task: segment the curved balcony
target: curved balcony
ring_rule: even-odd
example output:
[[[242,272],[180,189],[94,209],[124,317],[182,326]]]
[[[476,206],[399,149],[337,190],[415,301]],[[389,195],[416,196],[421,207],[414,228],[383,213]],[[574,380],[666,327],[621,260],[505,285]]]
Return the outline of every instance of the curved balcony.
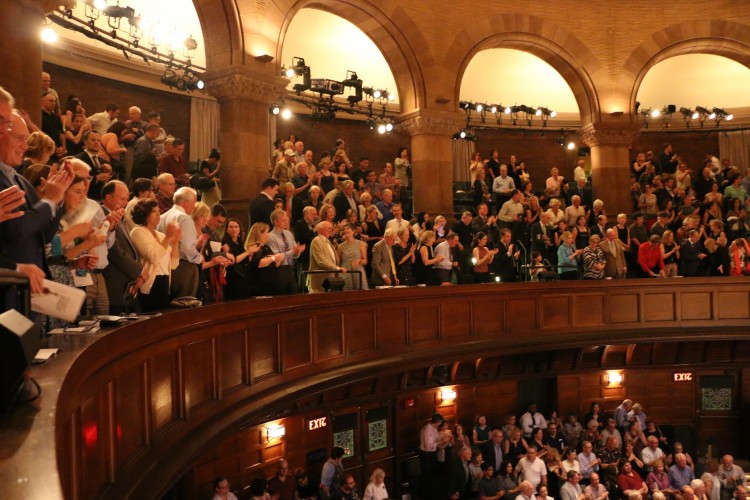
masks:
[[[0,480],[32,498],[159,498],[209,443],[245,427],[265,421],[277,409],[299,397],[378,373],[497,354],[593,345],[664,341],[750,338],[750,287],[745,279],[636,280],[593,282],[477,285],[454,287],[397,289],[259,299],[170,313],[120,328],[104,335],[52,338],[65,350],[54,360],[31,370],[46,392],[37,407],[20,408],[12,415],[11,427],[0,434],[9,444],[8,458],[0,465]]]

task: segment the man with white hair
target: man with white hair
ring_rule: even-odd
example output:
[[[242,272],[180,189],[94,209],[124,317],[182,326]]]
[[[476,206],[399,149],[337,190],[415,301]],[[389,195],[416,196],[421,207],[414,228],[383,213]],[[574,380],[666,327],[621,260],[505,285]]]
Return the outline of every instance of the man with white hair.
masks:
[[[590,484],[584,488],[583,492],[592,500],[607,500],[609,493],[606,487],[602,484],[601,484],[599,475],[596,473],[592,473],[590,476]]]
[[[387,285],[397,285],[398,281],[395,262],[393,255],[392,248],[398,237],[397,228],[390,227],[385,230],[383,239],[378,242],[373,246],[372,257],[372,272],[371,281],[374,286]]]
[[[197,201],[197,193],[193,188],[183,187],[175,191],[173,198],[174,204],[170,210],[161,215],[157,229],[166,235],[166,228],[173,222],[180,224],[181,234],[179,246],[180,261],[178,267],[172,272],[170,288],[172,298],[196,295],[199,282],[199,274],[198,267],[203,261],[202,255],[196,247],[198,237],[195,224],[190,216],[195,209]]]
[[[687,459],[685,454],[681,453],[677,453],[675,456],[675,464],[670,467],[668,471],[668,476],[670,481],[670,485],[673,489],[678,490],[684,486],[690,484],[695,478],[695,476],[692,468],[687,465]]]
[[[747,488],[747,481],[744,471],[738,466],[734,464],[733,457],[728,454],[722,457],[722,464],[717,474],[721,484],[720,495],[721,500],[728,500],[732,498],[739,487]]]
[[[329,239],[333,231],[333,225],[327,221],[322,221],[315,226],[315,231],[317,235],[312,241],[310,248],[310,258],[309,271],[318,271],[322,270],[346,272],[346,268],[340,266],[337,255]],[[307,278],[307,285],[310,293],[316,293],[323,292],[323,281],[334,276],[333,274],[309,274]]]
[[[158,176],[156,182],[156,187],[157,191],[155,195],[161,215],[163,214],[172,208],[174,203],[173,198],[176,187],[176,181],[173,175],[168,173],[163,173]]]
[[[652,435],[647,438],[647,445],[641,452],[641,458],[646,468],[649,472],[653,471],[653,463],[657,460],[663,460],[664,456],[663,451],[659,447],[659,441],[657,437]]]
[[[628,414],[632,408],[633,404],[632,400],[626,399],[615,409],[614,416],[617,425],[621,430],[625,430],[629,427]]]
[[[280,294],[294,294],[299,293],[294,271],[296,262],[300,255],[305,249],[305,245],[297,243],[293,234],[289,231],[290,223],[289,217],[284,210],[278,209],[271,213],[271,222],[273,227],[270,232],[267,245],[272,250],[274,254],[280,253],[284,255],[284,259],[278,267],[278,281],[276,284],[276,291]]]

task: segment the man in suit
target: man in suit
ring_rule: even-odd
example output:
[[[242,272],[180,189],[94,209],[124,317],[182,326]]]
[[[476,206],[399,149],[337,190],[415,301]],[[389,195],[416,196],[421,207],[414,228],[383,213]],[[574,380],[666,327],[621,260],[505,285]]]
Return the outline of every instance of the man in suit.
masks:
[[[553,232],[549,226],[550,214],[546,212],[542,212],[540,216],[540,221],[532,225],[531,230],[531,251],[539,252],[544,258],[553,261],[550,257],[555,251]]]
[[[691,229],[688,233],[688,239],[681,244],[680,249],[680,268],[679,266],[680,275],[684,277],[696,277],[702,275],[701,268],[701,262],[706,256],[700,242],[700,234],[696,229]]]
[[[346,272],[346,268],[339,266],[337,255],[329,239],[333,231],[333,225],[327,221],[322,221],[314,228],[318,234],[312,241],[310,249],[310,258],[309,271],[318,271],[322,270]],[[307,279],[307,283],[310,293],[316,293],[323,292],[323,280],[335,276],[332,274],[310,274]]]
[[[396,228],[387,228],[382,239],[373,246],[372,257],[372,273],[371,282],[374,286],[391,285],[397,285],[398,281],[396,274],[395,262],[393,258],[392,247],[395,243],[398,237]]]
[[[589,228],[590,236],[597,235],[601,238],[599,239],[604,239],[606,234],[606,228],[608,220],[605,214],[601,214],[597,216],[597,224]]]
[[[89,166],[91,180],[87,197],[98,201],[102,199],[102,188],[111,178],[112,174],[112,170],[111,166],[99,157],[100,143],[100,137],[99,133],[93,130],[89,130],[84,133],[83,138],[85,147],[84,151],[74,157],[81,160]]]
[[[503,431],[499,429],[496,429],[491,432],[489,440],[482,445],[482,456],[484,461],[489,463],[493,466],[494,472],[494,477],[500,474],[502,470],[501,466],[503,461]]]
[[[251,203],[249,209],[249,227],[258,222],[263,222],[270,225],[270,215],[274,209],[274,199],[279,189],[279,183],[276,179],[268,178],[261,183],[261,192]]]
[[[627,270],[626,260],[622,241],[618,239],[616,228],[610,228],[606,230],[606,236],[600,245],[601,248],[604,253],[606,261],[605,268],[605,276],[608,277],[618,279],[624,278]]]
[[[13,210],[13,216],[6,215],[0,225],[0,255],[4,256],[4,268],[16,264],[16,270],[25,274],[30,278],[33,292],[40,292],[44,263],[44,244],[52,239],[57,229],[62,212],[59,207],[64,197],[65,192],[73,180],[72,170],[66,165],[60,171],[50,175],[48,180],[42,183],[42,199],[39,199],[32,185],[23,177],[17,174],[14,167],[21,164],[26,149],[29,132],[24,120],[16,113],[12,111],[13,97],[0,86],[0,191],[4,192],[9,188],[16,188],[24,192],[24,203]],[[15,293],[6,296],[5,308],[15,307]],[[10,189],[11,199],[15,189]],[[15,214],[22,211],[21,216]]]
[[[104,277],[109,299],[109,310],[110,314],[118,315],[124,312],[124,296],[128,283],[133,282],[136,289],[146,281],[148,277],[147,271],[141,264],[135,247],[130,239],[128,232],[124,224],[120,223],[114,226],[115,239],[107,254],[109,264],[104,268],[102,273]],[[104,213],[108,216],[114,212],[122,211],[128,200],[129,193],[127,187],[123,182],[115,180],[105,184],[102,190],[102,206]]]
[[[354,182],[350,180],[346,180],[342,182],[342,191],[333,199],[333,205],[336,211],[335,221],[345,220],[346,214],[351,208],[357,215],[357,222],[359,222],[359,212],[357,208],[357,203],[354,197]]]
[[[293,183],[288,182],[284,184],[284,187],[283,209],[287,214],[290,220],[292,226],[303,217],[304,202],[297,196],[295,194],[296,189]]]
[[[572,204],[572,196],[579,196],[581,201],[581,206],[588,210],[592,209],[593,200],[593,196],[591,190],[586,185],[586,179],[578,179],[575,186],[571,187],[568,194],[569,196],[569,200]]]
[[[512,230],[505,228],[500,230],[500,242],[497,247],[498,251],[493,263],[495,268],[496,275],[500,277],[502,282],[511,282],[516,281],[516,263],[520,254],[520,250],[514,252],[514,245],[512,242]],[[500,472],[498,467],[495,472]]]
[[[454,460],[448,477],[449,485],[448,491],[450,499],[455,500],[470,498],[472,497],[471,484],[472,486],[471,474],[468,468],[468,464],[471,459],[472,451],[470,447],[466,446],[462,446],[458,452],[458,460]]]

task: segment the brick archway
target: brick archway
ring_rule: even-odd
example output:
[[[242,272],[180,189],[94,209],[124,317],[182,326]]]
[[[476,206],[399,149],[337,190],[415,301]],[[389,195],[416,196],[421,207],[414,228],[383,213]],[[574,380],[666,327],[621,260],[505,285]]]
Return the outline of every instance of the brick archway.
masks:
[[[600,111],[599,97],[591,75],[604,70],[591,51],[572,34],[553,23],[537,17],[518,14],[498,14],[492,18],[461,33],[448,50],[443,64],[444,68],[455,68],[454,100],[457,110],[461,83],[468,64],[478,52],[492,48],[507,48],[519,50],[535,55],[549,64],[561,75],[571,88],[578,105],[582,124],[586,124],[599,121]]]
[[[630,109],[634,109],[637,94],[644,77],[653,66],[666,59],[680,55],[701,53],[723,56],[750,68],[750,26],[729,21],[711,20],[678,24],[655,33],[646,41],[633,51],[624,64],[622,80],[632,82],[630,89]]]
[[[193,0],[203,33],[206,53],[206,64],[209,71],[235,64],[242,64],[245,59],[245,47],[241,17],[234,0]]]
[[[279,37],[276,46],[276,59],[280,60],[284,42],[290,23],[298,11],[304,8],[311,8],[325,11],[351,22],[373,41],[383,55],[393,74],[397,86],[402,113],[425,107],[425,84],[423,73],[428,71],[434,64],[429,47],[410,18],[397,3],[387,0],[375,3],[369,0],[301,0],[296,2],[291,2],[279,30]],[[403,33],[408,33],[408,38]]]

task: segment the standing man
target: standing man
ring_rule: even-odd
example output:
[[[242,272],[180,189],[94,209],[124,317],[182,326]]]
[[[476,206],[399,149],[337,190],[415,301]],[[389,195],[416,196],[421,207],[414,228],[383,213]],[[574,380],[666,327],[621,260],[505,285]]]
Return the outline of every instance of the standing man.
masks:
[[[172,208],[174,203],[173,198],[176,187],[176,182],[174,178],[171,174],[166,173],[158,176],[156,183],[157,190],[155,197],[161,214],[163,214]]]
[[[55,142],[55,155],[58,159],[64,157],[66,153],[66,140],[61,119],[59,115],[56,111],[56,106],[58,102],[56,96],[49,92],[45,92],[42,96],[41,101],[42,119],[41,121],[42,125],[41,129],[46,134]]]
[[[632,400],[626,398],[615,410],[614,414],[614,418],[618,428],[623,432],[627,430],[629,426],[629,421],[627,417],[628,413],[631,411],[633,404]]]
[[[701,276],[701,262],[706,256],[700,242],[700,233],[694,229],[688,230],[688,239],[681,244],[679,253],[680,257],[680,274],[684,277],[694,277]]]
[[[466,446],[462,446],[458,452],[458,459],[453,462],[451,471],[450,471],[448,492],[451,500],[467,499],[472,497],[472,480],[468,465],[471,459],[472,451],[470,447]]]
[[[161,215],[157,229],[166,235],[166,228],[173,222],[177,222],[181,230],[179,249],[180,261],[178,267],[172,271],[170,289],[172,298],[196,295],[199,282],[198,266],[202,264],[203,260],[201,253],[196,247],[198,238],[195,224],[190,216],[195,209],[197,201],[197,192],[190,187],[182,187],[175,192],[173,200],[175,205],[168,211]]]
[[[495,428],[490,435],[490,440],[483,444],[482,451],[483,459],[494,467],[494,475],[496,476],[501,473],[501,466],[503,462],[503,431]]]
[[[279,189],[279,182],[273,178],[266,178],[261,185],[261,192],[251,203],[249,209],[249,223],[248,227],[251,227],[254,223],[259,222],[270,223],[270,216],[274,209],[274,199]]]
[[[112,167],[99,156],[100,144],[100,134],[94,130],[88,130],[83,135],[83,139],[85,147],[84,151],[75,156],[89,166],[91,179],[87,197],[97,201],[102,199],[102,188],[112,177]]]
[[[321,487],[326,496],[330,498],[335,493],[341,488],[344,478],[344,471],[342,465],[342,460],[345,453],[344,449],[340,447],[333,447],[330,457],[323,466],[321,474]]]
[[[599,467],[600,461],[593,452],[593,446],[592,442],[587,440],[582,443],[582,452],[578,455],[578,459],[580,466],[580,471],[581,475],[587,482],[591,474],[599,471]]]
[[[457,273],[460,273],[459,263],[454,257],[453,253],[458,242],[458,234],[451,232],[446,238],[446,240],[437,245],[435,249],[435,257],[442,256],[443,260],[434,264],[434,268],[438,276],[438,282],[441,284],[450,284],[452,271],[455,269]]]
[[[155,152],[155,145],[154,140],[158,137],[160,130],[160,126],[153,124],[149,124],[146,129],[145,134],[143,134],[134,142],[134,146],[131,148],[133,152],[133,158],[128,176],[128,170],[126,165],[126,178],[137,178],[141,177],[150,178],[155,178],[158,174],[158,161]]]
[[[529,481],[535,490],[537,490],[539,485],[547,486],[546,464],[537,456],[537,449],[535,445],[531,445],[527,448],[527,452],[526,456],[520,459],[516,467],[516,472],[522,472],[525,480]]]
[[[90,115],[88,119],[91,129],[99,133],[100,136],[105,134],[111,125],[112,125],[118,121],[120,110],[119,106],[115,103],[111,103],[106,106],[104,111]]]
[[[611,278],[620,279],[625,278],[627,271],[626,258],[624,253],[625,249],[625,245],[618,237],[616,228],[610,228],[606,230],[606,236],[600,245],[600,247],[604,253],[606,261],[605,266],[605,276]]]
[[[296,500],[296,484],[293,475],[289,471],[289,467],[288,463],[285,459],[281,459],[278,464],[278,469],[276,474],[268,480],[268,492],[271,496],[271,500]]]
[[[60,111],[60,104],[59,97],[57,91],[51,88],[51,78],[50,74],[46,72],[42,72],[41,77],[41,89],[42,95],[49,93],[53,95],[55,99],[55,105],[54,112],[59,115]]]
[[[274,210],[270,217],[273,227],[269,235],[268,243],[267,244],[274,254],[283,254],[284,258],[281,264],[278,268],[278,274],[277,293],[285,295],[299,293],[295,273],[295,263],[301,253],[305,250],[305,246],[296,242],[294,236],[289,230],[289,217],[285,211],[281,210]]]
[[[342,188],[341,192],[334,197],[333,204],[336,212],[335,219],[337,222],[346,219],[346,214],[351,208],[357,216],[357,222],[359,222],[359,212],[354,194],[354,182],[351,180],[344,180],[341,184]]]
[[[371,283],[375,286],[380,286],[385,285],[389,286],[398,284],[398,281],[395,262],[393,257],[392,248],[398,238],[398,234],[396,228],[389,228],[385,230],[383,238],[373,246],[372,255],[372,270]]]
[[[423,498],[432,498],[432,482],[437,479],[435,473],[437,462],[437,452],[440,441],[439,433],[437,429],[444,421],[443,416],[436,412],[420,431],[419,457],[420,461],[421,475],[420,483],[423,495]]]
[[[529,440],[531,437],[532,430],[536,428],[543,429],[547,429],[547,422],[543,415],[537,411],[537,404],[534,402],[530,402],[525,413],[520,418],[521,429],[524,437]]]
[[[734,464],[732,455],[727,454],[722,457],[722,465],[717,473],[721,485],[720,496],[721,500],[730,500],[741,486],[743,490],[747,488],[747,482],[745,472],[738,466]]]
[[[284,158],[276,163],[272,175],[273,178],[281,184],[284,184],[291,181],[294,176],[295,154],[292,149],[286,149],[284,153]]]
[[[326,270],[331,271],[346,272],[346,268],[340,266],[337,255],[329,239],[333,231],[333,225],[327,221],[322,221],[314,228],[318,234],[312,241],[310,248],[310,259],[309,270],[313,271]],[[334,277],[334,274],[309,274],[307,278],[307,285],[310,293],[315,293],[324,292],[323,283],[326,278]]]

